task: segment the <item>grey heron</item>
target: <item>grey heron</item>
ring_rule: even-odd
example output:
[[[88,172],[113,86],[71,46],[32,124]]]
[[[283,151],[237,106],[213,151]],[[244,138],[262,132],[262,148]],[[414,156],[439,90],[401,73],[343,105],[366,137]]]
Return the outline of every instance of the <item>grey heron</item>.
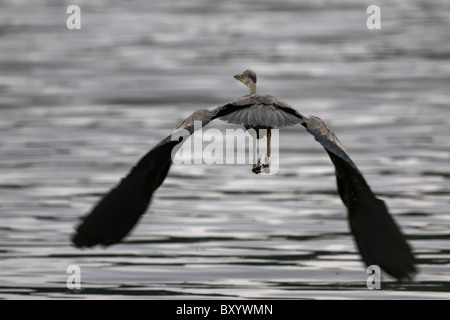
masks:
[[[263,164],[254,157],[253,172],[259,173],[270,166],[270,130],[300,124],[324,147],[334,165],[338,191],[342,201],[347,209],[350,229],[362,259],[367,266],[376,265],[398,280],[409,279],[416,273],[415,259],[411,249],[400,229],[390,214],[384,201],[378,199],[371,189],[360,171],[352,160],[335,134],[320,118],[312,115],[305,116],[287,104],[271,96],[257,93],[256,88],[257,77],[254,71],[248,70],[233,77],[243,83],[251,90],[248,94],[219,106],[197,110],[177,126],[172,133],[185,128],[191,135],[194,131],[194,122],[201,120],[203,127],[215,119],[252,128],[257,132],[262,129],[267,129],[267,156]],[[183,142],[183,139],[173,140],[170,134],[143,156],[125,177],[100,200],[76,228],[72,241],[76,247],[91,247],[99,244],[106,246],[119,242],[132,230],[148,207],[153,194],[166,178],[172,163],[171,155],[174,148]]]

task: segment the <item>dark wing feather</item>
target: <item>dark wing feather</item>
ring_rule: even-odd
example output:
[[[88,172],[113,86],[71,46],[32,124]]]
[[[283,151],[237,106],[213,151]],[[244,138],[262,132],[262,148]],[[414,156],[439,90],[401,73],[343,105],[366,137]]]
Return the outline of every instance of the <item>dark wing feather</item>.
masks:
[[[410,247],[406,241],[404,236],[391,216],[385,203],[374,195],[362,174],[351,159],[334,133],[322,120],[314,116],[304,117],[302,124],[327,151],[335,167],[338,191],[343,202],[347,208],[350,228],[360,253],[366,265],[377,265],[386,272],[399,280],[408,279],[417,272],[415,265],[415,260]]]
[[[284,102],[274,99],[273,104],[281,110],[297,117],[298,123],[303,125],[326,150],[334,164],[339,194],[348,211],[348,216],[350,227],[359,251],[366,265],[377,265],[386,272],[400,280],[409,278],[416,272],[415,261],[412,251],[399,228],[389,213],[386,204],[375,196],[360,171],[352,160],[335,134],[321,119],[315,116],[305,116]]]
[[[71,239],[75,247],[90,247],[98,244],[109,245],[119,242],[131,231],[147,208],[154,192],[162,183],[166,177],[172,163],[172,153],[177,145],[185,140],[172,137],[185,137],[194,132],[194,121],[201,121],[203,126],[209,123],[213,118],[217,118],[217,114],[226,114],[228,104],[214,108],[198,110],[182,122],[174,131],[146,154],[140,160],[132,169],[127,176],[120,181],[118,185],[108,192],[76,228],[76,232]],[[180,130],[185,130],[183,135],[180,135]],[[227,110],[232,113],[233,108]]]

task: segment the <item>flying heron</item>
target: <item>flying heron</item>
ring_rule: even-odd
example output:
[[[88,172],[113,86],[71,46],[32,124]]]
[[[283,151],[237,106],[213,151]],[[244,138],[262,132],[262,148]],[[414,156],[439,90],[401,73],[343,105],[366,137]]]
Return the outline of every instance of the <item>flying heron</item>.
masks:
[[[348,212],[349,225],[357,247],[366,266],[377,265],[386,272],[399,280],[410,279],[417,272],[412,251],[399,228],[389,213],[384,201],[377,198],[333,131],[320,118],[311,115],[305,116],[288,105],[272,96],[257,93],[256,88],[257,77],[254,71],[247,70],[233,77],[246,85],[251,90],[248,94],[219,106],[197,110],[177,126],[172,133],[185,128],[191,135],[194,131],[194,122],[201,121],[203,127],[214,120],[220,120],[254,129],[254,139],[260,138],[258,132],[263,128],[267,134],[267,154],[263,163],[253,155],[253,173],[259,173],[270,168],[270,141],[272,128],[280,128],[300,124],[324,147],[335,167],[338,192]],[[140,160],[123,179],[102,198],[76,228],[72,241],[76,247],[91,247],[98,244],[106,246],[119,242],[131,231],[148,207],[153,194],[165,179],[172,163],[171,155],[174,148],[182,143],[183,139],[172,139],[172,134],[170,134],[140,159]]]

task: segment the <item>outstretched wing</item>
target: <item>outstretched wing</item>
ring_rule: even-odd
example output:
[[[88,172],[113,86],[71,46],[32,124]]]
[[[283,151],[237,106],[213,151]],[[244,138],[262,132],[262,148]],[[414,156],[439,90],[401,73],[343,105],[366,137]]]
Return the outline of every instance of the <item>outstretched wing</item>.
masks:
[[[240,100],[216,107],[198,110],[191,115],[176,127],[174,131],[153,148],[145,155],[140,160],[123,179],[100,200],[93,209],[76,228],[76,232],[71,239],[75,247],[89,247],[99,244],[107,246],[118,242],[122,239],[131,231],[147,208],[154,192],[162,183],[166,177],[172,163],[171,155],[175,147],[187,138],[186,136],[194,132],[194,122],[201,120],[203,127],[218,116],[233,112],[238,104],[245,104],[245,101]],[[179,135],[182,130],[185,135]]]
[[[151,199],[153,193],[161,184],[164,180],[171,166],[171,150],[180,142],[171,140],[170,136],[168,136],[146,154],[119,183],[102,198],[88,215],[84,217],[82,223],[76,227],[76,232],[72,238],[73,244],[77,247],[90,247],[99,244],[107,246],[117,242],[127,235],[138,221],[140,217],[145,211]]]
[[[334,133],[320,118],[313,116],[304,117],[300,122],[326,150],[335,167],[338,191],[343,202],[347,208],[350,228],[360,253],[366,265],[377,265],[386,272],[398,279],[408,279],[417,272],[415,266],[415,261],[410,247],[406,241],[404,236],[391,216],[385,203],[376,197],[365,180],[362,174],[351,159]]]

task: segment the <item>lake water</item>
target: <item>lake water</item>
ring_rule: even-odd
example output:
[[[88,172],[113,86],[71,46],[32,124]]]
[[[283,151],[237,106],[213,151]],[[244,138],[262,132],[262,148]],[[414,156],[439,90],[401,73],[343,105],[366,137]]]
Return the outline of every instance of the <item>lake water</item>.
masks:
[[[174,0],[161,2],[123,1],[76,1],[81,8],[81,30],[68,30],[66,26],[68,1],[0,1],[0,299],[258,299],[262,298],[351,299],[450,299],[450,29],[450,2],[442,0],[420,1],[389,1],[381,6],[381,30],[369,30],[366,26],[368,1],[241,1]],[[231,77],[249,67],[257,72],[260,92],[272,94],[305,114],[318,115],[333,128],[375,192],[385,201],[414,249],[420,271],[413,282],[400,284],[383,274],[381,290],[370,290],[365,286],[368,276],[357,252],[347,224],[345,208],[337,195],[333,167],[324,149],[301,127],[280,130],[280,168],[276,175],[256,176],[248,165],[174,165],[166,181],[156,193],[151,208],[125,242],[111,247],[79,250],[71,246],[69,238],[79,220],[138,160],[195,109],[217,105],[247,93],[247,88]],[[66,285],[69,265],[80,266],[82,291],[69,290]]]

